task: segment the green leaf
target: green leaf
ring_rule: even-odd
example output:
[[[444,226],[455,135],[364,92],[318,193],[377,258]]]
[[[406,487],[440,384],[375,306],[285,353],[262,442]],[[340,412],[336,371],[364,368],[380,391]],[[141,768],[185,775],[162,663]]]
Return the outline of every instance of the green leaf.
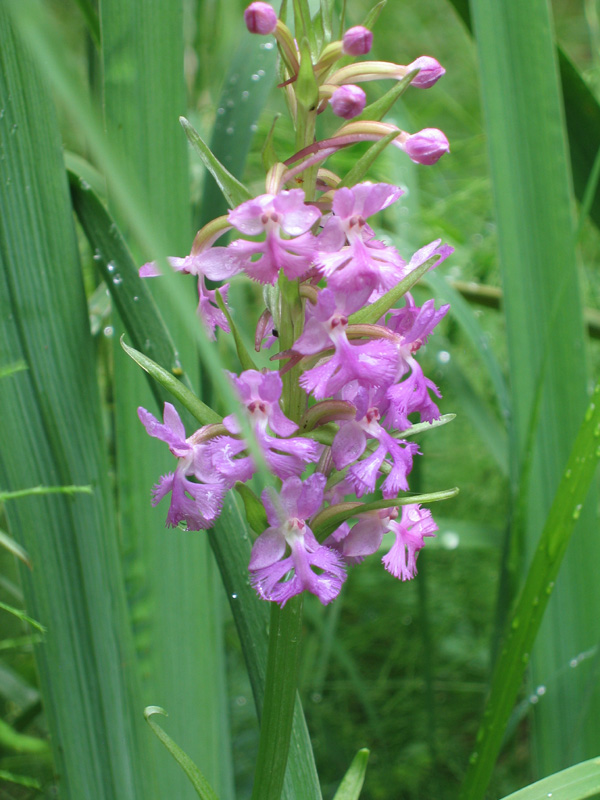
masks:
[[[31,569],[32,565],[31,560],[26,550],[4,531],[0,530],[0,545],[10,552],[27,566]]]
[[[363,22],[363,26],[367,28],[372,29],[376,23],[379,16],[383,9],[387,5],[387,0],[380,0],[368,13],[365,18]]]
[[[30,617],[23,611],[0,601],[0,608],[8,612],[22,621],[27,623],[38,629],[40,632],[45,633],[46,629],[43,625]],[[1,742],[1,735],[0,737],[0,744]]]
[[[218,306],[223,313],[227,321],[234,339],[235,344],[238,357],[243,370],[249,370],[247,369],[257,370],[255,363],[249,354],[245,346],[241,336],[221,295],[220,291],[216,289],[215,294]]]
[[[11,364],[0,366],[0,379],[10,376],[18,372],[29,369],[27,365],[24,361],[20,361],[15,363]]]
[[[122,337],[121,342],[123,349],[129,356],[187,409],[201,425],[206,425],[219,423],[223,420],[218,414],[205,404],[189,389],[171,373],[161,367],[142,353],[127,345],[126,345]]]
[[[365,778],[368,760],[370,753],[368,749],[364,748],[358,751],[346,773],[333,799],[334,800],[358,800],[360,795]]]
[[[264,506],[261,501],[251,489],[245,483],[237,482],[234,487],[244,503],[245,515],[248,523],[253,530],[258,534],[262,534],[269,525]]]
[[[349,324],[374,324],[401,299],[436,262],[440,257],[436,255],[426,261],[418,267],[412,270],[403,280],[372,304],[352,314],[349,318]]]
[[[165,732],[152,717],[157,714],[168,716],[165,710],[156,706],[149,706],[144,709],[144,717],[155,734],[158,738],[181,767],[191,782],[198,796],[202,800],[218,800],[217,796],[199,769],[189,757]]]
[[[199,155],[203,163],[213,176],[230,208],[234,208],[252,197],[248,189],[224,167],[214,155],[195,129],[185,117],[181,116],[180,122],[190,143]]]
[[[523,563],[528,563],[536,550],[539,534],[552,504],[576,434],[579,414],[583,413],[588,383],[585,340],[572,209],[571,180],[550,10],[545,0],[530,0],[525,4],[517,0],[479,0],[471,5],[477,42],[505,302],[510,378],[512,393],[511,467],[513,483],[519,480],[519,465],[529,462],[531,479],[525,505]],[[594,497],[581,514],[580,535],[575,535],[566,558],[561,578],[535,646],[529,674],[533,687],[545,683],[549,674],[562,674],[551,694],[533,708],[533,745],[536,764],[542,774],[598,754],[597,719],[600,714],[600,695],[588,696],[584,681],[562,668],[596,636],[597,621],[594,609],[600,605],[600,586],[593,566],[600,558],[600,541],[584,534],[598,526]],[[533,434],[529,431],[538,392],[540,396],[539,424]],[[533,453],[525,455],[530,441]],[[578,709],[587,708],[583,719]]]
[[[391,110],[397,99],[402,96],[410,85],[418,70],[414,70],[406,75],[381,97],[366,107],[361,114],[354,118],[355,121],[366,120],[370,120],[381,121],[386,114]]]
[[[594,758],[549,776],[516,792],[507,796],[502,800],[546,800],[550,798],[554,800],[583,800],[597,796],[600,792],[600,759]]]
[[[300,50],[300,67],[295,87],[295,92],[298,103],[306,109],[310,111],[314,110],[318,104],[319,88],[315,77],[310,47],[306,38],[303,37]]]
[[[93,494],[33,494],[5,505],[11,533],[32,559],[34,570],[20,569],[27,613],[52,631],[36,649],[36,659],[56,771],[61,777],[61,796],[68,800],[84,797],[106,800],[125,795],[132,799],[154,797],[153,779],[144,769],[143,723],[134,710],[141,707],[117,538],[92,342],[58,128],[45,73],[37,69],[37,51],[26,49],[12,26],[12,17],[32,11],[29,3],[0,4],[0,95],[3,99],[0,133],[3,173],[0,185],[0,205],[7,211],[0,219],[0,304],[6,315],[0,330],[0,349],[8,363],[26,362],[28,369],[0,382],[0,441],[0,485],[9,492],[30,484],[94,485]]]
[[[501,651],[494,667],[488,701],[481,726],[477,736],[477,744],[460,795],[461,800],[474,800],[483,796],[502,743],[504,732],[520,688],[524,672],[528,664],[533,645],[554,588],[554,584],[574,529],[591,486],[600,456],[600,384],[598,384],[579,431],[544,526],[526,579],[505,630]]]
[[[373,144],[368,149],[356,162],[350,170],[340,182],[337,188],[346,187],[351,187],[360,182],[376,159],[397,136],[398,132],[395,130],[389,134]]]
[[[322,542],[340,525],[347,520],[358,515],[366,512],[418,503],[422,504],[441,501],[453,498],[459,493],[458,487],[452,489],[430,493],[406,495],[400,498],[379,500],[368,503],[363,503],[359,501],[353,501],[330,506],[316,515],[312,521],[312,530],[318,541]]]

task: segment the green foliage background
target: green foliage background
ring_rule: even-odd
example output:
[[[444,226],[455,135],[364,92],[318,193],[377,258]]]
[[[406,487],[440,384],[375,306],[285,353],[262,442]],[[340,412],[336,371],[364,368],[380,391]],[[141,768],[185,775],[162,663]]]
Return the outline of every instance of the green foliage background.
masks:
[[[1,550],[1,601],[24,608],[47,628],[45,635],[0,609],[0,709],[8,729],[0,729],[0,798],[188,798],[196,795],[142,720],[145,704],[166,706],[165,730],[193,757],[223,799],[249,796],[258,739],[252,695],[236,630],[205,536],[163,529],[163,510],[149,507],[150,486],[171,467],[162,446],[146,437],[134,413],[139,404],[158,411],[141,372],[117,345],[125,324],[110,308],[103,282],[111,273],[72,215],[61,146],[68,165],[99,193],[119,224],[136,263],[169,253],[187,253],[196,228],[226,207],[176,121],[185,114],[229,169],[261,192],[260,147],[283,100],[274,89],[274,53],[244,31],[241,3],[43,0],[0,6],[0,258],[2,263],[0,370],[24,360],[28,369],[0,377],[0,490],[11,491],[35,485],[92,484],[94,494],[6,500],[2,526],[28,550],[34,568],[17,567],[12,556]],[[598,193],[600,23],[595,2],[459,2],[388,2],[375,29],[374,57],[406,64],[423,53],[437,57],[448,73],[431,91],[410,90],[388,118],[408,130],[439,126],[449,137],[453,151],[432,168],[418,167],[390,147],[369,175],[407,187],[406,195],[378,223],[404,255],[438,236],[455,246],[455,255],[415,295],[452,302],[452,312],[426,347],[422,366],[443,391],[442,413],[457,413],[456,421],[420,438],[423,453],[410,489],[434,491],[458,484],[462,494],[434,511],[441,532],[421,553],[417,580],[399,585],[374,558],[351,573],[339,600],[327,610],[307,598],[300,690],[325,799],[331,797],[358,747],[372,750],[363,799],[458,797],[475,741],[503,626],[539,539],[600,364]],[[512,712],[488,796],[502,796],[528,782],[600,753],[597,730],[599,654],[597,494],[592,491],[583,509],[522,689]],[[182,303],[193,309],[193,285],[181,292],[153,283],[151,288],[192,386],[221,410],[228,402],[200,362],[205,343],[182,322]],[[256,286],[238,283],[230,298],[249,348],[262,300]],[[283,158],[291,154],[292,131],[281,118],[273,142]],[[225,367],[237,370],[236,354],[224,336],[214,348]],[[351,1],[346,25],[362,22],[369,6]],[[347,171],[360,148],[338,154],[332,168]],[[239,511],[232,505],[223,524],[237,533]],[[327,112],[319,121],[320,138],[337,127]],[[216,529],[213,547],[231,539]],[[253,630],[267,625],[260,609]],[[370,99],[384,90],[369,83]]]

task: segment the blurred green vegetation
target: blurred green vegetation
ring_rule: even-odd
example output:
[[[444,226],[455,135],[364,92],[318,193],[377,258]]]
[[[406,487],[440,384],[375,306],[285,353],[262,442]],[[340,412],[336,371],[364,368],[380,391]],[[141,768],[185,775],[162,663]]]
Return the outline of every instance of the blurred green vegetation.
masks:
[[[363,800],[418,800],[429,797],[451,800],[456,796],[477,731],[489,674],[501,557],[500,542],[507,524],[508,481],[481,437],[481,427],[466,410],[474,402],[499,419],[493,388],[473,347],[455,320],[447,318],[423,351],[423,369],[443,391],[440,411],[458,414],[454,423],[420,437],[423,454],[412,489],[437,490],[457,485],[462,491],[456,499],[433,511],[440,519],[439,539],[420,554],[418,579],[404,585],[392,579],[375,556],[351,572],[338,603],[324,610],[312,597],[307,602],[301,691],[325,798],[330,798],[357,749],[366,746],[372,749]],[[451,141],[451,153],[432,168],[417,167],[391,147],[373,169],[371,180],[390,180],[406,188],[406,196],[378,222],[407,257],[417,247],[441,236],[456,252],[441,268],[450,279],[500,287],[496,233],[480,100],[476,53],[471,36],[447,0],[392,0],[384,9],[375,30],[375,57],[406,64],[422,54],[434,55],[447,69],[446,77],[428,92],[409,90],[391,117],[409,131],[439,126]],[[184,16],[189,117],[209,141],[229,63],[244,31],[241,2],[186,0]],[[0,717],[31,735],[45,736],[31,645],[21,640],[35,633],[2,611],[0,650]],[[240,797],[249,793],[258,738],[253,701],[232,619],[227,618],[226,633],[233,757]],[[600,26],[597,2],[553,1],[557,38],[596,94],[600,97]],[[543,702],[543,695],[525,696],[515,715],[488,796],[501,796],[532,780],[528,711],[532,703]],[[94,96],[99,68],[76,0],[46,0],[60,26],[74,68]],[[0,769],[38,779],[41,791],[0,779],[0,800],[56,797],[49,759],[7,751],[0,740]],[[600,237],[596,226],[585,220],[579,241],[584,305],[598,309],[600,294]],[[280,94],[273,90],[259,119],[251,143],[244,180],[260,192],[262,177],[260,147],[276,113],[284,111]],[[258,286],[234,284],[231,295],[235,317],[250,342],[253,338],[252,323],[263,308]],[[474,304],[474,313],[506,376],[506,342],[501,313],[482,304]],[[0,549],[0,601],[19,605],[18,575],[11,558]],[[89,154],[84,136],[59,106],[65,148],[86,158]],[[212,180],[190,156],[191,197],[198,214],[206,181]],[[111,358],[105,335],[112,335],[108,316],[95,332],[102,370],[110,374]],[[276,126],[275,147],[283,159],[292,153],[290,126],[282,118]],[[349,0],[347,25],[361,22],[370,4]],[[236,368],[232,344],[223,338],[217,344],[225,366]],[[81,236],[90,294],[95,287],[91,256]],[[590,345],[590,363],[596,375],[600,364],[600,348],[595,340]],[[325,113],[320,123],[323,135],[335,129],[337,122]],[[352,161],[358,148],[338,154],[340,169]],[[370,100],[382,93],[381,86],[366,85]]]

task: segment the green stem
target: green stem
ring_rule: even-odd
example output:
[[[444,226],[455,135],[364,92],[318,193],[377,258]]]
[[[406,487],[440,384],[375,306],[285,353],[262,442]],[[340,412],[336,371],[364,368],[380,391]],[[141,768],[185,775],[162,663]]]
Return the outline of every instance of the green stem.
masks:
[[[267,670],[258,757],[256,765],[252,800],[280,800],[287,763],[295,702],[301,638],[303,597],[299,595],[291,598],[283,608],[273,603],[271,609]]]

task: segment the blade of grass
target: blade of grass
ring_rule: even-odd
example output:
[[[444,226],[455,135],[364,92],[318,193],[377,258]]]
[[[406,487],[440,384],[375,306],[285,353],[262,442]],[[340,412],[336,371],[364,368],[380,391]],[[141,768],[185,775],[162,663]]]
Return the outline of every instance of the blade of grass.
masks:
[[[0,5],[0,95],[3,99],[0,138],[3,177],[0,183],[0,304],[3,316],[0,350],[7,363],[26,362],[28,369],[0,382],[0,436],[2,443],[0,482],[8,492],[32,484],[93,485],[94,494],[44,494],[15,499],[5,508],[11,533],[29,553],[34,570],[21,569],[27,611],[49,630],[35,651],[62,798],[147,798],[155,793],[150,769],[143,767],[141,703],[136,684],[136,668],[117,547],[117,534],[110,493],[93,352],[65,174],[60,151],[60,137],[48,89],[32,57],[14,33],[6,4]]]
[[[148,703],[159,703],[170,710],[172,735],[203,771],[212,785],[226,798],[234,793],[227,728],[227,701],[222,691],[224,667],[220,627],[220,606],[214,594],[215,579],[205,536],[169,536],[164,528],[163,516],[151,507],[149,493],[158,476],[172,468],[172,458],[135,422],[135,408],[147,402],[151,393],[144,377],[124,355],[118,341],[124,325],[115,320],[115,418],[118,486],[128,487],[118,496],[121,525],[137,561],[144,563],[152,576],[154,594],[150,669],[145,688]],[[187,148],[178,120],[187,111],[183,65],[183,1],[141,6],[137,0],[100,0],[104,90],[104,112],[109,144],[128,168],[125,177],[131,184],[141,186],[148,218],[160,221],[163,240],[172,255],[190,251],[191,229]],[[196,344],[187,337],[180,321],[182,310],[163,293],[161,282],[151,285],[168,328],[179,349],[179,358],[186,364],[192,384],[198,384]],[[163,750],[156,748],[160,797],[175,796],[184,800],[194,795],[185,776]],[[121,283],[118,288],[127,297],[128,289]]]
[[[511,463],[513,484],[519,480],[519,466],[526,463],[524,449],[532,441],[531,478],[526,505],[525,564],[531,559],[576,432],[577,418],[585,401],[587,376],[568,163],[549,6],[544,0],[510,0],[501,4],[488,0],[477,0],[471,5],[481,68],[483,95],[504,288],[513,408]],[[593,566],[600,557],[600,543],[585,537],[585,531],[597,525],[593,498],[583,513],[532,658],[531,679],[535,687],[597,639],[596,607],[600,604],[600,587]],[[595,721],[600,713],[600,694],[593,697],[581,736],[574,737],[584,696],[584,681],[568,672],[555,690],[534,708],[534,751],[539,771],[546,774],[599,752],[600,742]],[[538,431],[532,437],[529,428],[546,351],[552,354],[543,373]]]
[[[550,797],[554,800],[583,800],[597,796],[600,791],[600,759],[594,758],[550,776],[507,796],[502,800],[545,800]]]

